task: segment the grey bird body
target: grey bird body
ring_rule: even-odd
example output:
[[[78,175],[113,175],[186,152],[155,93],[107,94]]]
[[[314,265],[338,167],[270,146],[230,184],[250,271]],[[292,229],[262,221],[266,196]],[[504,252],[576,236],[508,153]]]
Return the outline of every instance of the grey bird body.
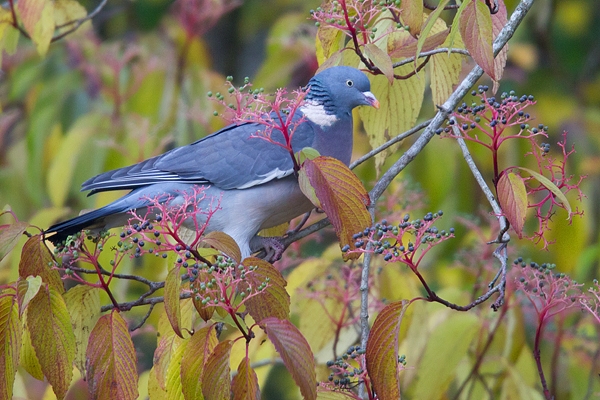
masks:
[[[199,206],[205,208],[220,206],[210,219],[206,231],[223,231],[235,239],[244,257],[251,255],[251,241],[260,230],[280,225],[310,210],[313,206],[300,190],[293,168],[293,162],[288,150],[255,136],[258,132],[264,130],[264,126],[252,122],[239,125],[232,125],[195,142],[131,166],[103,173],[83,183],[82,190],[91,190],[91,194],[106,190],[132,189],[130,193],[102,208],[50,227],[46,233],[53,234],[48,239],[56,243],[85,228],[106,229],[124,225],[131,216],[131,209],[143,215],[152,198],[172,196],[171,205],[182,202],[184,193],[191,193],[194,185],[205,187],[205,198]],[[322,155],[334,157],[349,165],[352,149],[352,108],[361,105],[378,106],[378,102],[370,92],[369,81],[363,73],[351,67],[333,67],[314,76],[308,84],[309,91],[304,106],[293,116],[296,121],[305,118],[297,126],[292,138],[292,148],[295,153],[306,147],[312,147]],[[284,144],[282,133],[273,129],[272,139]],[[198,217],[199,226],[204,223],[206,216],[202,213]],[[195,224],[191,220],[187,227],[193,228]]]

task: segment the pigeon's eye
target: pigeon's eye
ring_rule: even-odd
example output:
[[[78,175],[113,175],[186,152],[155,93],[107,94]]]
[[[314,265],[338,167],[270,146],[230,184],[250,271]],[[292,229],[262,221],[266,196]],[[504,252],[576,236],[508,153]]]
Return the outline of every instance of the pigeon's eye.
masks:
[[[353,87],[354,84],[352,80],[348,79],[346,82],[346,85],[349,87]]]

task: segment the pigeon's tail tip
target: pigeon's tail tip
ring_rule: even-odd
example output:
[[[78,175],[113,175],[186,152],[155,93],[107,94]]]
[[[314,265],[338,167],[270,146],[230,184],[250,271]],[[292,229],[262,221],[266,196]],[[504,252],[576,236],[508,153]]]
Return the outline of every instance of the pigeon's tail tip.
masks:
[[[43,232],[44,239],[49,241],[55,245],[59,245],[65,241],[70,236],[74,235],[86,229],[102,230],[104,224],[103,221],[106,217],[114,213],[114,210],[107,207],[105,207],[86,213],[65,221],[53,225]]]

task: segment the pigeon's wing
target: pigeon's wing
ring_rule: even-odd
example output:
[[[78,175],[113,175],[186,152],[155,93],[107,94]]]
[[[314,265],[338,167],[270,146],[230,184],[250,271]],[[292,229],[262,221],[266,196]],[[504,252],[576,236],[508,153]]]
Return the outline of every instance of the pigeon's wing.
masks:
[[[161,155],[141,162],[137,164],[101,174],[83,183],[82,191],[91,190],[90,194],[102,191],[134,188],[164,182],[211,184],[222,189],[244,189],[293,174],[293,162],[288,151],[282,147],[259,137],[265,126],[252,123],[232,125],[189,145],[177,148]],[[293,149],[297,151],[313,144],[315,135],[313,123],[304,121],[297,124],[293,136]],[[281,144],[285,143],[282,135],[278,130],[272,130],[271,139]],[[299,122],[300,116],[294,116],[295,122]]]

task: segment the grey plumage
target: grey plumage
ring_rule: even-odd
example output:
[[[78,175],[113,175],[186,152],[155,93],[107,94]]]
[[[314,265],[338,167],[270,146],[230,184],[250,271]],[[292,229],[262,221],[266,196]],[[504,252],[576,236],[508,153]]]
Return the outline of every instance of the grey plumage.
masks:
[[[220,199],[220,208],[210,220],[207,231],[222,231],[233,237],[240,247],[243,257],[249,256],[260,241],[253,239],[260,230],[282,224],[310,210],[313,206],[301,192],[293,172],[293,161],[285,149],[261,139],[251,136],[265,127],[254,123],[246,123],[239,125],[232,125],[189,145],[177,148],[134,165],[107,172],[90,179],[82,184],[82,191],[91,190],[90,194],[108,190],[131,189],[130,193],[102,208],[50,227],[46,232],[52,235],[48,239],[56,243],[85,228],[104,229],[124,225],[130,216],[129,211],[135,209],[140,212],[150,204],[147,199],[167,194],[173,196],[175,204],[180,201],[184,192],[189,192],[192,185],[206,185],[206,208],[210,199]],[[322,155],[335,157],[348,165],[352,150],[352,109],[361,105],[378,106],[378,102],[370,92],[370,85],[366,76],[358,70],[350,67],[333,67],[314,76],[307,85],[309,89],[304,106],[293,117],[298,120],[305,116],[305,121],[298,125],[293,135],[292,146],[294,153],[306,147],[313,147]],[[274,129],[272,139],[284,143],[283,135]],[[198,222],[204,223],[201,216]]]

